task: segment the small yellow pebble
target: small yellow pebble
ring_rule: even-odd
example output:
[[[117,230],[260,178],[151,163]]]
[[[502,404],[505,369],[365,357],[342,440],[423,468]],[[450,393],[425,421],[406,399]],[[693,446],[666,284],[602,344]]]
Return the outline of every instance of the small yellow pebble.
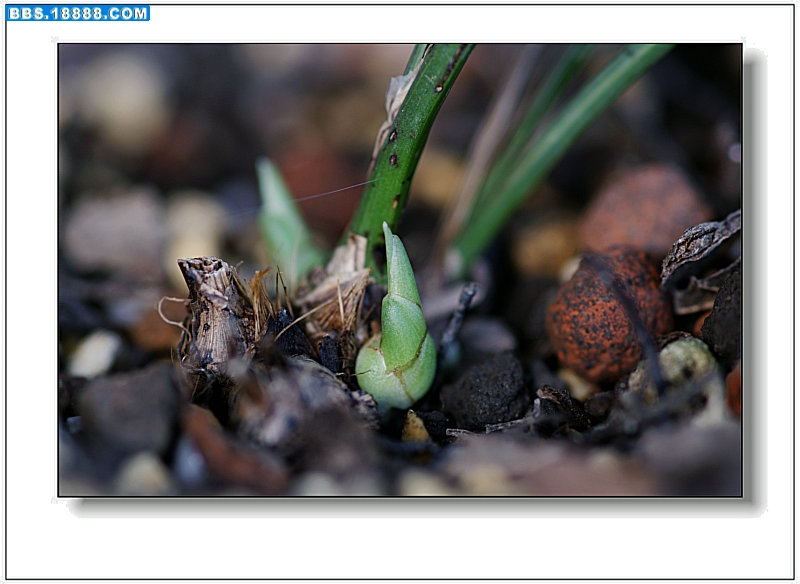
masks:
[[[426,429],[422,420],[413,410],[409,410],[407,414],[401,436],[404,442],[423,442],[430,441],[430,436]]]

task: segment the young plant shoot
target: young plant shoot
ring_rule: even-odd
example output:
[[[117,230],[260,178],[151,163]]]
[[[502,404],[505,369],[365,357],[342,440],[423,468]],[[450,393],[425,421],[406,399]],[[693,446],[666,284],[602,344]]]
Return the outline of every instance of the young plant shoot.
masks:
[[[262,158],[257,161],[256,167],[262,203],[260,214],[260,225],[263,240],[273,259],[277,269],[281,270],[291,290],[295,290],[298,283],[304,274],[314,267],[322,264],[325,256],[324,252],[316,246],[310,231],[285,181],[276,165],[269,158]]]
[[[357,356],[355,369],[360,388],[374,396],[381,411],[385,412],[392,407],[402,409],[409,407],[427,392],[433,380],[436,368],[436,351],[434,342],[428,332],[414,275],[408,256],[398,236],[393,234],[385,221],[383,225],[386,250],[388,282],[388,291],[382,302],[381,321],[382,331],[374,336],[362,347]]]

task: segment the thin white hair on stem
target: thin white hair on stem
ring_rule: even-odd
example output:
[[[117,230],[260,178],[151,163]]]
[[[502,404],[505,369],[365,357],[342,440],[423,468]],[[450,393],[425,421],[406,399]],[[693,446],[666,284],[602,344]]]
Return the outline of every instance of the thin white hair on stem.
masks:
[[[333,195],[352,189],[367,185],[377,180],[375,178],[329,191],[314,194],[296,198],[294,198],[294,202],[297,203]],[[263,205],[248,206],[232,211],[228,211],[224,214],[226,218],[238,218],[255,214],[259,212]]]
[[[302,202],[331,195],[351,189],[366,185],[372,183],[376,181],[376,179],[372,179],[345,187],[325,192],[307,196],[303,197],[295,198],[295,202]]]
[[[183,298],[165,296],[160,298],[156,306],[157,311],[161,319],[166,323],[177,327],[181,329],[188,334],[191,335],[190,331],[186,328],[182,322],[174,321],[168,318],[164,314],[162,310],[162,305],[165,300],[175,302],[186,303],[187,299]]]

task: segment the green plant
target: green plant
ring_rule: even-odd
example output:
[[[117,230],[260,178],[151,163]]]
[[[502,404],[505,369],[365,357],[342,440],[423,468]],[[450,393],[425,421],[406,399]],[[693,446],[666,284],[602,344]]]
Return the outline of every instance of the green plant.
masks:
[[[413,270],[400,238],[393,234],[385,221],[383,227],[387,259],[388,291],[382,301],[381,314],[381,332],[373,336],[359,351],[355,366],[359,386],[374,397],[382,411],[391,407],[407,408],[424,395],[432,383],[436,368],[436,350],[434,342],[427,329]]]
[[[478,257],[524,200],[561,158],[580,135],[617,97],[671,49],[672,45],[665,44],[629,45],[603,70],[585,85],[534,141],[529,140],[535,125],[554,101],[575,69],[573,65],[584,57],[584,47],[578,46],[568,52],[562,66],[555,70],[539,99],[533,102],[530,112],[516,134],[510,141],[506,152],[500,155],[496,170],[488,172],[485,186],[466,222],[451,245],[450,260],[455,275],[461,277],[467,273],[472,263]],[[480,213],[473,212],[479,207]]]
[[[383,245],[383,223],[387,222],[391,230],[396,230],[400,216],[405,206],[413,176],[435,118],[474,46],[469,44],[416,45],[409,61],[404,75],[393,79],[387,97],[387,119],[378,135],[369,180],[348,231],[367,237],[367,252],[366,264],[373,267],[376,279],[383,280],[384,272],[376,260]]]
[[[257,161],[256,168],[262,204],[259,219],[262,239],[271,257],[272,261],[283,274],[291,289],[295,288],[298,281],[312,268],[321,264],[325,258],[324,253],[313,241],[312,236],[278,168],[269,159],[263,158]]]
[[[434,377],[436,365],[435,346],[427,330],[413,271],[400,238],[393,234],[407,199],[413,175],[435,118],[474,46],[468,44],[416,45],[403,76],[393,79],[387,97],[387,119],[378,134],[369,178],[359,206],[343,239],[343,246],[353,233],[367,239],[365,263],[378,283],[388,282],[388,292],[382,302],[381,331],[361,347],[355,362],[360,387],[374,396],[382,409],[409,407],[426,392]],[[591,50],[588,45],[575,45],[567,50],[488,170],[460,226],[445,243],[451,260],[449,278],[464,278],[471,266],[527,196],[596,117],[670,49],[672,45],[630,45],[600,73],[582,87],[542,131],[539,126],[562,95]],[[264,222],[275,220],[289,227],[288,233],[276,229],[280,239],[273,244],[283,249],[284,262],[296,258],[298,275],[320,263],[320,252],[314,248],[284,185],[272,168],[264,165],[261,170],[265,207],[270,203],[278,210],[264,214]],[[276,202],[271,203],[269,193],[277,193]],[[387,256],[385,266],[381,261],[384,248]]]

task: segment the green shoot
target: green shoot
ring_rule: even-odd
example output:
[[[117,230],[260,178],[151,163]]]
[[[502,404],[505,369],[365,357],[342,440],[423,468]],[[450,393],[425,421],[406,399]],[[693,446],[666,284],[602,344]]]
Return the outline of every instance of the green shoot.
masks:
[[[267,158],[258,159],[256,166],[262,205],[260,212],[260,225],[262,238],[273,261],[281,271],[290,289],[294,289],[302,276],[313,267],[324,264],[325,253],[315,245],[311,234],[285,182],[276,166]]]
[[[540,182],[587,127],[624,91],[673,47],[667,44],[651,45],[630,45],[599,74],[584,87],[524,154],[510,172],[501,189],[490,195],[478,213],[473,213],[470,219],[454,242],[450,251],[449,265],[454,266],[456,276],[463,276],[473,262],[493,239],[527,196]]]

